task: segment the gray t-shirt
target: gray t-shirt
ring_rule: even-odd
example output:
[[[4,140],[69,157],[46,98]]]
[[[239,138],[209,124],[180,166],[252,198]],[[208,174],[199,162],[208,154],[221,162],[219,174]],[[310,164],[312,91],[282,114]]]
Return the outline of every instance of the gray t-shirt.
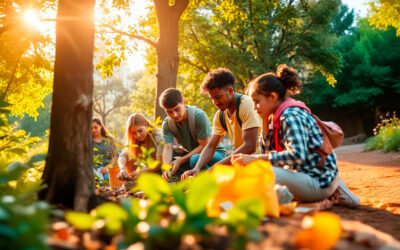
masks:
[[[176,124],[177,132],[177,139],[182,147],[189,151],[189,152],[199,146],[198,141],[193,138],[190,132],[188,118],[182,125],[178,122],[172,121]],[[210,124],[207,116],[203,110],[196,108],[195,117],[195,127],[196,131],[197,139],[204,139],[209,137],[211,133]],[[168,117],[164,119],[162,124],[163,134],[165,144],[173,143],[174,135],[170,130],[168,124]],[[225,148],[220,143],[217,148],[218,151],[224,151],[225,153]]]

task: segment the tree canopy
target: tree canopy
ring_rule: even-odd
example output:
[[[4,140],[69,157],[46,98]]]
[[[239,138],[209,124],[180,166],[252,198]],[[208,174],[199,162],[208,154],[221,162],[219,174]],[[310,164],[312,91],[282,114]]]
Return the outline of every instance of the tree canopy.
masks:
[[[391,0],[375,0],[370,2],[370,6],[372,15],[370,16],[369,20],[371,24],[379,28],[386,30],[390,26],[394,27],[397,31],[397,36],[400,36],[400,2]]]
[[[39,1],[18,1],[4,0],[0,5],[0,88],[10,106],[12,114],[22,116],[24,112],[34,117],[38,115],[37,108],[43,106],[42,101],[45,96],[52,92],[51,84],[52,80],[52,51],[50,47],[51,41],[50,37],[42,34],[34,24],[39,21],[38,17],[32,14],[35,11],[42,11],[53,7],[55,0]]]

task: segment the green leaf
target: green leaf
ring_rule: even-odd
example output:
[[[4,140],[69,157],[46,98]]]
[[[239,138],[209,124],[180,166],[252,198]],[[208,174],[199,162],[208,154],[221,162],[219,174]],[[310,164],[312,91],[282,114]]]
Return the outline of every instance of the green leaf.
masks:
[[[0,238],[6,238],[13,239],[17,238],[18,234],[17,234],[16,230],[6,225],[2,224],[0,224],[0,236],[3,236]]]
[[[120,206],[114,203],[108,202],[109,203],[105,203],[99,206],[95,209],[95,214],[97,217],[104,218],[119,220],[126,220],[128,215],[127,216],[127,212]]]
[[[67,212],[65,217],[67,222],[73,225],[79,229],[82,230],[86,230],[92,228],[93,225],[96,220],[91,216],[88,214],[79,212],[71,211],[69,212]]]
[[[33,164],[38,162],[45,161],[47,156],[47,154],[37,154],[35,155],[31,158],[27,164]]]
[[[186,202],[186,205],[189,213],[193,214],[197,214],[205,210],[207,203],[211,197],[217,194],[219,188],[214,178],[209,171],[205,171],[200,174],[194,178],[192,182],[189,186],[188,191]]]
[[[105,227],[106,232],[110,235],[114,235],[122,231],[122,221],[120,220],[115,219],[111,219],[107,221]]]
[[[254,228],[250,228],[247,232],[247,235],[250,240],[258,242],[262,240],[262,236],[260,232],[258,231],[256,227],[252,227]]]
[[[254,227],[260,224],[264,214],[264,206],[261,200],[257,198],[245,198],[247,199],[242,199],[237,202],[233,208],[228,211],[228,223],[234,225],[239,224],[243,224],[249,228]]]
[[[0,208],[0,220],[8,220],[11,216],[10,214],[5,208],[1,207]]]
[[[147,197],[151,200],[155,202],[159,201],[164,197],[171,195],[171,191],[170,187],[166,181],[160,176],[158,174],[152,173],[144,173],[139,176],[137,184],[135,190],[142,190]]]

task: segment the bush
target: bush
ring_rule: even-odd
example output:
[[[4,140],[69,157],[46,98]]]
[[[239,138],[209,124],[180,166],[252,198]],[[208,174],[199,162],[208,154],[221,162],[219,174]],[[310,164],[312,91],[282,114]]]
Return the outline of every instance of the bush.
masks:
[[[384,119],[374,130],[374,136],[368,139],[364,150],[384,150],[385,152],[396,151],[400,151],[400,119],[396,117],[396,113],[393,113],[393,117]],[[389,113],[385,116],[389,117]]]
[[[33,151],[32,148],[33,145],[37,146],[38,138],[26,135],[25,131],[17,129],[8,123],[6,116],[9,112],[8,103],[4,101],[4,96],[0,96],[0,246],[5,249],[49,249],[46,243],[47,225],[50,211],[50,207],[47,203],[36,200],[36,193],[40,186],[40,181],[41,169],[46,155],[37,153],[44,152],[47,145],[43,143]],[[18,162],[22,161],[26,163]]]

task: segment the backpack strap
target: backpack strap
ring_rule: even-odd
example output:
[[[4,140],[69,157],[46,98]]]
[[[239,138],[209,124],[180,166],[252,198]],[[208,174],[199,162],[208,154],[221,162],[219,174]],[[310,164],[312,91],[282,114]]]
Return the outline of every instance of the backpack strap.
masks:
[[[167,117],[168,127],[170,131],[173,135],[175,139],[176,139],[179,144],[180,144],[179,140],[177,136],[177,127],[175,122],[169,117]]]
[[[225,118],[225,113],[224,111],[220,111],[219,116],[220,123],[224,130],[227,131],[227,128]]]
[[[241,101],[241,96],[242,98],[243,94],[237,94],[236,99],[236,118],[240,127],[242,127],[242,121],[239,114],[239,109]],[[227,127],[225,117],[225,111],[220,111],[219,117],[220,123],[224,130],[227,131]]]
[[[194,140],[197,141],[197,135],[196,130],[195,117],[196,109],[198,109],[194,106],[187,106],[188,108],[188,124],[190,132]]]
[[[241,97],[244,95],[240,94],[237,94],[236,105],[236,116],[239,126],[242,127],[242,121],[239,114],[239,109],[241,102]]]

